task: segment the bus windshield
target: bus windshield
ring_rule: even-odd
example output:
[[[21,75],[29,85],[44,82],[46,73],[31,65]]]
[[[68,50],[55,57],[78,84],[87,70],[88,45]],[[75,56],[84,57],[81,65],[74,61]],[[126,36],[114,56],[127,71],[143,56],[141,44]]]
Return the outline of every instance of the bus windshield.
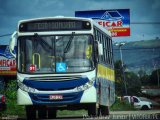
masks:
[[[18,56],[19,61],[18,68],[19,72],[32,73],[65,73],[84,72],[89,71],[93,69],[94,68],[93,45],[93,37],[90,35],[77,35],[73,34],[69,35],[62,35],[40,36],[37,34],[33,35],[35,36],[27,36],[19,37],[18,40],[18,46],[19,51]]]

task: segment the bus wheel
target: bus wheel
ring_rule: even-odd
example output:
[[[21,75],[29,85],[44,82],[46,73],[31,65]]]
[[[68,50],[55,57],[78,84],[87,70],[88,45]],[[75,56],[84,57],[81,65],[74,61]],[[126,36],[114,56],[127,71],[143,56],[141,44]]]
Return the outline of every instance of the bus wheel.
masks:
[[[108,106],[104,106],[100,105],[98,111],[98,116],[105,116],[109,115],[109,107]]]
[[[54,108],[48,108],[48,119],[52,119],[56,118],[57,110]]]
[[[89,104],[88,107],[88,115],[89,117],[93,117],[96,116],[96,104],[94,102],[93,104]]]
[[[35,120],[36,118],[36,110],[34,106],[30,105],[29,105],[25,107],[26,111],[26,116],[27,120]]]
[[[41,119],[46,119],[47,117],[46,118],[47,114],[47,111],[45,106],[42,106],[38,108],[38,118]]]

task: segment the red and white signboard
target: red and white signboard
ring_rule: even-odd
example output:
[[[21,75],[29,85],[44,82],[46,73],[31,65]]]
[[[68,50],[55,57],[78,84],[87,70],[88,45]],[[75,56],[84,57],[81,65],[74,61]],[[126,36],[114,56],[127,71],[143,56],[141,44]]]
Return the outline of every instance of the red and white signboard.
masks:
[[[0,75],[15,75],[16,73],[16,60],[14,59],[8,59],[2,56],[0,58]]]
[[[10,54],[9,50],[9,46],[5,45],[0,45],[0,75],[5,76],[16,75],[16,61],[14,57]]]

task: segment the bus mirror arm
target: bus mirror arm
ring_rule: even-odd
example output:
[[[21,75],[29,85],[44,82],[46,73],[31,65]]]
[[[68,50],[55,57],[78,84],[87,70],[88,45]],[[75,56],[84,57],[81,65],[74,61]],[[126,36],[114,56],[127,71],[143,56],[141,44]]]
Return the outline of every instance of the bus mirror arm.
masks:
[[[10,53],[16,58],[16,54],[14,53],[13,53],[15,45],[16,45],[17,34],[16,30],[11,36],[11,38],[9,46]]]

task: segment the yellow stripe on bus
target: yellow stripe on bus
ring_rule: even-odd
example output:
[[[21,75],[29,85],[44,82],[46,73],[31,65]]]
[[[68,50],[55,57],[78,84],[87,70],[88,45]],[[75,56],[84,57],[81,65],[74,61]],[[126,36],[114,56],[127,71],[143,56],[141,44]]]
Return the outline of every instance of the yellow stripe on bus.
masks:
[[[100,64],[98,64],[98,67],[97,76],[100,77],[113,81],[115,81],[115,75],[114,70]]]

